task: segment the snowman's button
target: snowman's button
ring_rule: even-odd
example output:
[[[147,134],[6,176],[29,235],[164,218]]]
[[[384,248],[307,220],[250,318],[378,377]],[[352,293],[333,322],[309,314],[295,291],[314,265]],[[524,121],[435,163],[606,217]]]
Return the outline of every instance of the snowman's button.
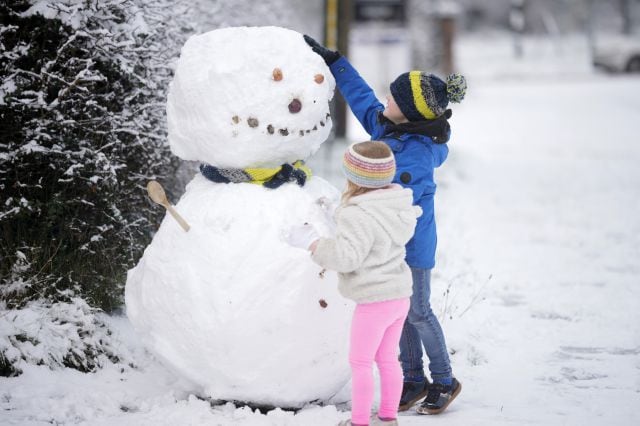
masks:
[[[255,118],[251,117],[247,119],[247,121],[248,125],[253,128],[258,127],[259,123],[259,121]]]
[[[273,134],[274,133],[274,129],[273,125],[269,124],[267,127],[267,130],[269,134]]]
[[[322,84],[324,80],[324,75],[322,74],[316,74],[314,77],[314,81],[319,84]]]
[[[283,74],[281,69],[279,68],[274,68],[273,72],[272,73],[274,82],[275,81],[281,81],[283,77]]]
[[[302,107],[301,101],[298,99],[296,98],[292,100],[288,106],[290,113],[299,113]]]

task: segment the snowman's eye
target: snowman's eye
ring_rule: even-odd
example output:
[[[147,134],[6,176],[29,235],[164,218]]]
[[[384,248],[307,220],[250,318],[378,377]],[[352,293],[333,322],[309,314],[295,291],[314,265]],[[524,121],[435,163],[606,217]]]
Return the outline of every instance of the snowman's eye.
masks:
[[[281,69],[279,68],[274,68],[272,75],[274,81],[281,81],[283,78],[283,74]]]
[[[315,82],[319,84],[322,84],[324,80],[324,75],[322,74],[316,74],[314,77]]]

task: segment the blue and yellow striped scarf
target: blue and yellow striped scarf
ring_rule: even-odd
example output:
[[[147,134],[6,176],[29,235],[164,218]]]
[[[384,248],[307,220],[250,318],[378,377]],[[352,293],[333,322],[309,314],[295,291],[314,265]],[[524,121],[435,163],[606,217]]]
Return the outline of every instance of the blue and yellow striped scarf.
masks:
[[[273,168],[248,168],[244,169],[220,168],[206,164],[200,164],[200,172],[208,179],[217,183],[249,183],[261,185],[270,189],[275,189],[288,182],[294,182],[300,186],[304,186],[306,180],[312,176],[311,170],[305,165],[304,161],[300,160],[292,164],[286,163],[279,167]]]

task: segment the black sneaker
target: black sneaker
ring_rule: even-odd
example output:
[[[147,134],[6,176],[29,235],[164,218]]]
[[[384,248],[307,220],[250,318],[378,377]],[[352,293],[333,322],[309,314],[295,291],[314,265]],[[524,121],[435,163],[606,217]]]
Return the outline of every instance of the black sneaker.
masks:
[[[429,384],[425,377],[424,381],[416,382],[418,381],[407,381],[403,382],[403,387],[398,411],[405,411],[412,407],[416,402],[424,398],[427,394],[427,388]]]
[[[426,398],[416,410],[420,414],[439,414],[444,411],[453,400],[457,397],[461,390],[461,383],[453,377],[451,385],[445,385],[437,383],[434,383],[428,386],[428,390]]]

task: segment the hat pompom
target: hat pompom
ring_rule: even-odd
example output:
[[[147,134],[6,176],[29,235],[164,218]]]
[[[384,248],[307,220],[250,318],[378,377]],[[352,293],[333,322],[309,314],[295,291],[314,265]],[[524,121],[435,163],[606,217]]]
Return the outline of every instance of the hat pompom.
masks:
[[[460,103],[464,98],[467,89],[467,85],[465,77],[460,74],[454,73],[448,76],[446,80],[447,90],[448,97],[450,101],[456,103]]]

